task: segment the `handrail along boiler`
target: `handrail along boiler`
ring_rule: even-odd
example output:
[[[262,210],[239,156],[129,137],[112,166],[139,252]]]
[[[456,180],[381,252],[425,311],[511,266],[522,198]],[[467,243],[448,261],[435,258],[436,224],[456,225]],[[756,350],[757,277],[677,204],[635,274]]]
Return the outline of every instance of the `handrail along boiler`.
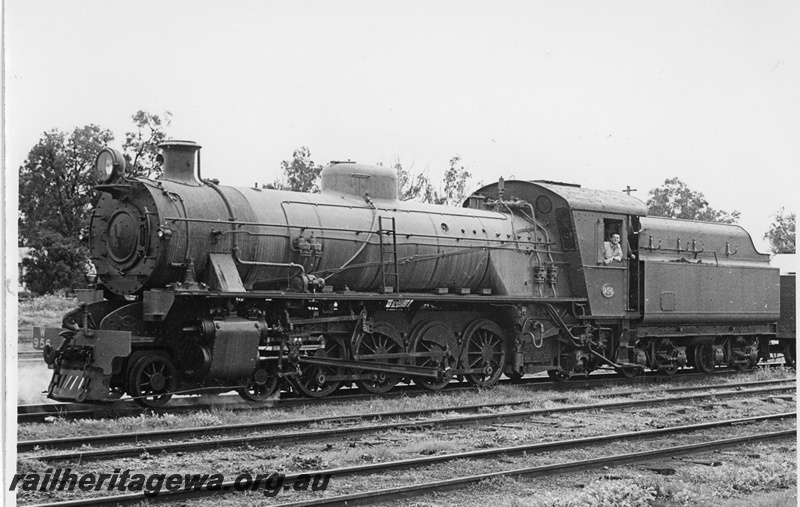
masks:
[[[366,392],[383,393],[405,380],[436,391],[457,378],[481,386],[494,385],[502,374],[514,378],[545,371],[559,381],[607,367],[632,376],[648,368],[671,374],[686,364],[707,372],[720,365],[747,368],[777,347],[793,362],[794,340],[778,338],[779,276],[765,255],[757,253],[748,234],[737,226],[648,217],[641,201],[625,194],[545,181],[502,181],[482,187],[459,208],[398,201],[396,173],[388,168],[334,161],[322,171],[320,194],[224,186],[200,176],[198,144],[173,140],[162,144],[163,176],[155,180],[128,175],[121,153],[105,147],[97,157],[95,176],[102,195],[91,216],[88,241],[102,296],[66,314],[62,329],[45,329],[45,359],[54,371],[47,393],[52,399],[94,402],[114,400],[127,393],[142,405],[161,406],[175,393],[237,390],[246,400],[261,401],[286,388],[317,398],[354,383]],[[604,263],[604,243],[613,232],[622,236],[623,261]]]

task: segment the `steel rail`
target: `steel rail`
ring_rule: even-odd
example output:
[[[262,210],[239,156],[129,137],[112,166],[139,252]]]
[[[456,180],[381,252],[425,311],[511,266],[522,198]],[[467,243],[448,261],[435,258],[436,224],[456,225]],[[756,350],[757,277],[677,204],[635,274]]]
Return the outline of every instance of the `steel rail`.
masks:
[[[221,434],[231,434],[241,431],[250,432],[258,430],[272,430],[317,424],[362,421],[400,417],[410,418],[433,413],[462,412],[476,411],[487,408],[525,406],[538,400],[519,400],[513,401],[453,406],[434,409],[426,409],[411,411],[396,411],[371,414],[356,414],[344,416],[317,417],[255,423],[248,423],[149,431],[139,433],[109,434],[97,436],[83,436],[64,438],[21,441],[17,443],[17,452],[32,452],[35,448],[48,449],[63,449],[77,446],[98,444],[101,439],[103,444],[139,443],[169,438],[189,438]],[[659,394],[704,390],[726,389],[759,386],[764,386],[794,382],[794,379],[783,379],[729,384],[721,384],[670,388],[664,390]],[[625,397],[641,394],[653,394],[649,389],[619,393],[597,393],[597,397]],[[550,401],[567,402],[567,398],[557,398]]]
[[[590,469],[597,467],[632,463],[701,452],[738,445],[755,441],[781,438],[796,435],[796,429],[792,429],[678,446],[570,462],[497,472],[432,482],[414,486],[386,489],[320,499],[308,500],[284,505],[353,505],[419,495],[429,491],[443,491],[455,489],[487,479],[497,477],[541,476]],[[539,453],[607,443],[660,437],[665,435],[686,433],[727,426],[748,424],[773,420],[796,418],[796,412],[717,421],[634,432],[619,433],[574,439],[464,452],[316,471],[315,474],[336,477],[376,473],[413,468],[462,459],[484,459],[499,456],[527,453]],[[165,502],[212,496],[237,490],[235,481],[226,481],[215,490],[162,491],[160,495],[147,497],[143,492],[34,505],[29,507],[80,507],[111,504],[124,505],[146,501],[154,503]],[[286,474],[283,485],[291,485],[304,474]]]
[[[514,401],[453,406],[435,409],[383,412],[375,414],[356,414],[344,416],[317,417],[257,423],[248,423],[149,431],[139,433],[109,434],[98,436],[84,436],[64,438],[21,441],[17,444],[17,453],[30,452],[37,448],[44,449],[64,449],[83,445],[140,443],[170,438],[193,438],[210,435],[231,434],[242,431],[246,432],[292,428],[316,424],[364,421],[402,417],[410,418],[433,413],[464,412],[476,411],[486,408],[525,406],[538,400],[520,400]],[[722,384],[671,388],[663,390],[660,394],[691,391],[725,389],[792,383],[795,379],[785,379],[729,384]],[[640,394],[653,394],[649,389],[619,393],[598,393],[597,397],[625,397]],[[550,401],[567,402],[566,398],[557,399]]]
[[[440,492],[456,490],[490,479],[504,477],[541,477],[588,470],[605,467],[645,462],[657,459],[695,454],[732,447],[752,442],[792,437],[796,437],[797,433],[795,429],[703,442],[624,454],[603,456],[598,458],[525,468],[431,482],[410,486],[384,489],[320,499],[312,499],[299,502],[277,504],[273,507],[367,505],[402,498],[418,496],[431,492]]]
[[[380,394],[356,392],[337,393],[323,398],[292,397],[255,403],[242,401],[238,396],[230,396],[231,400],[217,398],[211,402],[204,402],[196,398],[178,398],[171,401],[169,405],[164,407],[142,408],[129,399],[120,400],[104,405],[93,405],[73,403],[53,403],[22,405],[17,406],[18,423],[35,422],[40,421],[49,416],[69,418],[116,417],[127,415],[138,415],[146,412],[161,413],[224,407],[230,410],[252,410],[276,406],[287,407],[300,405],[382,399],[406,396],[421,396],[476,391],[487,388],[465,385],[453,382],[440,391],[429,391],[414,385],[400,386],[388,393]],[[695,378],[708,378],[709,374],[701,374],[689,372],[670,378],[651,371],[652,375],[633,378],[619,378],[612,374],[599,373],[590,378],[563,383],[553,382],[549,377],[530,377],[515,383],[509,379],[500,380],[500,384],[513,384],[520,387],[530,387],[567,390],[599,387],[605,384],[630,384],[652,382],[669,382],[674,380],[689,381]],[[712,375],[734,375],[740,373],[733,370],[722,370]]]
[[[427,428],[442,428],[451,426],[485,424],[493,422],[523,420],[532,416],[649,406],[668,404],[673,405],[712,398],[729,398],[795,390],[795,385],[743,391],[727,391],[663,398],[584,405],[522,410],[508,412],[450,417],[446,419],[430,419],[392,422],[366,426],[347,427],[312,431],[305,430],[275,435],[256,435],[189,442],[165,443],[122,448],[93,449],[51,454],[25,455],[26,458],[47,462],[62,461],[94,461],[175,452],[200,452],[215,448],[234,448],[249,445],[269,446],[287,442],[305,442],[326,439],[340,439],[392,430]],[[420,410],[407,412],[387,412],[362,416],[345,416],[325,418],[307,419],[302,423],[365,421],[367,417],[377,420],[400,417],[417,417],[422,415],[482,409],[495,404]],[[301,420],[237,425],[237,430],[264,430],[288,425],[297,426]],[[159,430],[159,438],[175,437],[192,438],[194,432],[207,434],[207,427],[185,430]],[[89,444],[105,443],[120,436],[83,437],[78,443]],[[48,444],[44,441],[19,442],[18,449],[31,450]],[[532,403],[528,401],[513,404]]]
[[[148,413],[171,413],[218,408],[229,410],[256,410],[266,408],[303,406],[380,399],[389,399],[399,397],[410,397],[478,391],[485,388],[452,383],[441,390],[432,392],[411,385],[397,387],[391,392],[379,395],[371,393],[351,392],[320,398],[307,398],[303,397],[285,398],[258,403],[246,402],[234,395],[219,397],[210,402],[206,402],[197,397],[177,398],[168,406],[156,408],[143,408],[137,405],[131,400],[119,400],[107,405],[93,405],[70,403],[58,403],[23,405],[17,407],[17,424],[41,422],[47,417],[58,417],[68,419],[118,417]],[[648,383],[687,382],[698,379],[708,379],[714,376],[740,375],[742,372],[735,370],[721,370],[710,374],[689,372],[679,373],[674,376],[665,376],[652,371],[652,375],[629,378],[616,377],[616,373],[601,373],[582,380],[571,380],[567,382],[553,382],[549,377],[533,377],[514,382],[509,379],[502,379],[500,384],[510,384],[528,389],[559,390],[571,391],[581,389],[592,389],[606,386],[643,384]],[[778,383],[794,381],[797,379],[779,379],[728,385],[752,385],[758,383]],[[667,391],[672,391],[677,388],[671,388]]]

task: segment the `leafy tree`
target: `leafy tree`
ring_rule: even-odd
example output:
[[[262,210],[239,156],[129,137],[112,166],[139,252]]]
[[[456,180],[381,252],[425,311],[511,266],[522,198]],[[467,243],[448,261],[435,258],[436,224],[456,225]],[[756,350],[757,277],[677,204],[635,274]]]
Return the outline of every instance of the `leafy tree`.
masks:
[[[662,187],[650,191],[647,203],[649,215],[692,220],[728,223],[736,223],[740,216],[740,211],[727,212],[713,209],[709,206],[702,193],[690,190],[687,185],[676,177],[671,179],[667,179]]]
[[[85,286],[84,274],[88,260],[86,251],[79,241],[80,230],[88,224],[88,211],[98,198],[92,188],[93,184],[91,168],[100,149],[113,139],[111,132],[94,125],[89,125],[66,133],[55,129],[45,132],[37,144],[32,148],[20,169],[19,188],[19,246],[31,246],[30,257],[22,260],[27,272],[22,281],[35,293],[48,293],[61,288]]]
[[[73,238],[67,238],[56,232],[44,231],[37,237],[36,246],[30,250],[29,255],[21,261],[25,271],[22,281],[31,291],[40,294],[52,293],[62,288],[80,288],[86,286],[85,274],[88,267],[88,253],[85,247],[81,245]]]
[[[284,174],[285,182],[277,178],[273,184],[267,186],[270,188],[295,191],[299,192],[320,193],[319,182],[320,176],[323,166],[314,164],[310,157],[310,150],[304,146],[294,150],[292,161],[281,161],[281,167]]]
[[[20,169],[19,186],[19,236],[20,246],[35,246],[36,240],[43,231],[55,232],[65,238],[77,238],[80,230],[88,221],[87,213],[90,206],[95,200],[91,171],[97,152],[113,138],[112,132],[94,125],[89,125],[81,128],[75,128],[71,134],[54,129],[45,133],[36,145],[32,148]]]
[[[462,166],[458,167],[461,160],[460,156],[457,155],[449,161],[450,168],[445,172],[444,185],[444,189],[442,198],[445,203],[454,206],[459,206],[467,196],[467,183],[472,175]]]
[[[162,174],[161,164],[157,159],[159,154],[158,145],[167,139],[165,128],[170,127],[172,115],[168,110],[161,116],[140,110],[132,116],[136,131],[126,133],[126,139],[123,145],[124,154],[128,167],[129,173],[135,176],[157,177]]]
[[[456,156],[450,159],[450,166],[445,173],[444,182],[444,188],[441,192],[435,188],[424,173],[414,174],[403,168],[399,161],[395,163],[395,169],[398,174],[400,200],[418,200],[422,202],[436,204],[445,204],[459,206],[466,196],[467,184],[471,175],[463,166],[459,167],[460,156]]]
[[[785,210],[782,206],[779,211],[775,214],[775,221],[770,227],[769,231],[765,234],[764,239],[769,240],[771,252],[777,254],[791,253],[792,254],[796,253],[795,236],[795,227],[796,217],[795,213],[785,214]]]
[[[399,199],[403,201],[412,200],[418,200],[422,202],[426,202],[433,203],[438,197],[437,193],[430,182],[429,178],[423,173],[413,174],[411,171],[404,169],[399,160],[394,164],[394,169],[397,173],[398,179],[398,189]]]

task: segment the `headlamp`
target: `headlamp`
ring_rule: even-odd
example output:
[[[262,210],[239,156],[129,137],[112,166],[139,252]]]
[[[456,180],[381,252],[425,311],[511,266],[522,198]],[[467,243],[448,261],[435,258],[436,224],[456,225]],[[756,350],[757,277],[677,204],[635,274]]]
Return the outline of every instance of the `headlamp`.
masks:
[[[119,151],[107,147],[102,149],[97,156],[94,169],[96,181],[101,184],[105,183],[116,177],[121,176],[124,172],[126,165],[125,159]]]

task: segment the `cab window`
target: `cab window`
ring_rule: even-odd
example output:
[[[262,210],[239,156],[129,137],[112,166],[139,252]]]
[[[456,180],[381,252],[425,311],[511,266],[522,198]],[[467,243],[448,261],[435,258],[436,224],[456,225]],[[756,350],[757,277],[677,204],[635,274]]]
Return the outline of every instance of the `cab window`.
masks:
[[[608,265],[612,266],[621,262],[626,258],[625,236],[623,233],[623,220],[619,219],[614,219],[606,218],[598,221],[598,229],[597,233],[598,239],[598,263],[604,265]]]

